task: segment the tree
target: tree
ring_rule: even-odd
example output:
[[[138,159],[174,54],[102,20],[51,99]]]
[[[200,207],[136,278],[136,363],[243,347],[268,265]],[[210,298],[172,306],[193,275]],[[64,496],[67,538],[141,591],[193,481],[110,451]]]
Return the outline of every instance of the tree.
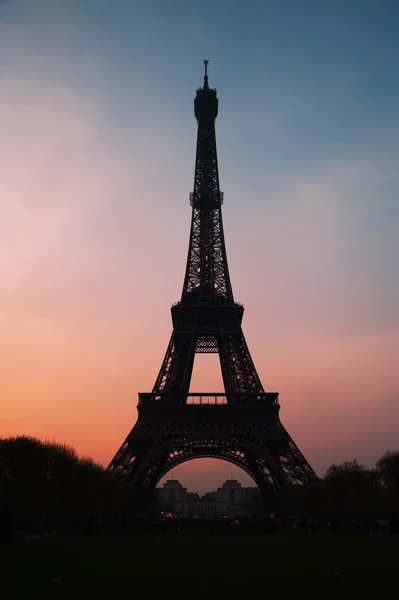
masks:
[[[368,469],[356,460],[351,460],[338,465],[333,464],[327,470],[323,479],[305,485],[295,486],[281,495],[278,499],[278,514],[303,518],[309,518],[328,521],[351,522],[355,520],[367,520],[381,517],[384,512],[384,499],[378,477],[375,470]]]
[[[329,505],[329,511],[331,515],[346,520],[375,518],[379,516],[380,506],[379,482],[375,470],[369,469],[355,460],[345,462],[340,465],[333,465],[328,468],[324,477],[325,489]]]
[[[388,451],[378,459],[376,463],[376,469],[377,473],[380,478],[382,483],[386,489],[399,493],[399,451]]]
[[[376,472],[380,482],[380,484],[384,492],[385,506],[385,511],[388,516],[399,518],[399,451],[388,451],[378,459],[376,463]]]
[[[11,507],[12,511],[9,517],[16,528],[23,531],[33,530],[43,526],[48,529],[80,529],[86,525],[89,518],[93,521],[119,521],[131,513],[132,491],[130,486],[113,477],[90,459],[79,459],[72,448],[53,442],[42,442],[34,438],[23,437],[0,439],[0,513]]]

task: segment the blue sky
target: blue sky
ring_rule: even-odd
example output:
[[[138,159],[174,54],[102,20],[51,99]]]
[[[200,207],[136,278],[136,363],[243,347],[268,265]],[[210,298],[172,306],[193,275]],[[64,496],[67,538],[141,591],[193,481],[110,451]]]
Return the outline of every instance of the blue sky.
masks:
[[[106,463],[135,419],[134,405],[137,392],[152,388],[170,333],[169,305],[180,296],[186,257],[190,216],[188,196],[193,184],[196,124],[193,113],[193,97],[202,80],[202,59],[210,59],[210,84],[218,89],[220,109],[217,130],[221,186],[225,193],[224,216],[228,254],[235,297],[246,305],[244,328],[256,364],[266,388],[280,390],[283,421],[320,472],[331,462],[356,457],[369,463],[397,441],[399,329],[398,230],[399,88],[397,73],[399,5],[395,0],[300,0],[259,1],[211,0],[199,3],[188,0],[9,0],[0,2],[0,167],[2,183],[0,190],[0,323],[2,332],[0,373],[9,391],[4,433],[31,432],[69,441],[80,451]],[[325,424],[318,435],[309,436],[309,421]],[[197,384],[212,388],[217,374],[204,381],[202,371]],[[80,394],[84,381],[85,401],[68,402]],[[100,446],[106,424],[110,431]],[[85,423],[93,431],[88,442]]]
[[[187,107],[199,78],[201,60],[208,56],[211,61],[211,78],[221,91],[224,119],[228,121],[230,135],[241,138],[246,150],[239,155],[245,166],[274,170],[290,167],[311,167],[322,159],[342,160],[352,153],[372,152],[373,144],[387,143],[393,127],[397,126],[398,82],[395,76],[398,49],[397,28],[399,8],[396,2],[367,0],[304,1],[288,0],[266,2],[225,0],[204,2],[151,0],[119,0],[111,4],[109,0],[10,0],[2,5],[1,21],[22,29],[38,52],[53,59],[52,77],[86,94],[97,93],[110,119],[134,119],[133,111],[151,107],[154,112],[165,110],[172,119],[193,123]],[[266,156],[259,149],[259,145],[273,146]]]

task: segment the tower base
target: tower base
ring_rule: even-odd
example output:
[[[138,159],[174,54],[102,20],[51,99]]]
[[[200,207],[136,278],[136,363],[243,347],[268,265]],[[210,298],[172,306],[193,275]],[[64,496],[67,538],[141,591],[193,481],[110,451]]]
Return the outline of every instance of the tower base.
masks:
[[[138,420],[108,468],[110,472],[132,484],[134,490],[141,497],[152,493],[160,479],[169,471],[184,462],[198,458],[215,458],[225,460],[239,466],[250,475],[261,491],[265,504],[270,507],[276,493],[294,484],[303,483],[315,478],[315,474],[283,426],[279,418],[278,393],[237,396],[232,404],[230,394],[186,394],[184,405],[180,394],[159,395],[139,394]]]

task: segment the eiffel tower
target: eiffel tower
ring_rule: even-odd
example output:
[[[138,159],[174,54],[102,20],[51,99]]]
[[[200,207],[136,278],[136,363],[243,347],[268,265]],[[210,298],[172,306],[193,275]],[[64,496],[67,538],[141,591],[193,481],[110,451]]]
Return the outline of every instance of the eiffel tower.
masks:
[[[292,485],[303,483],[317,477],[280,421],[278,393],[265,392],[251,357],[241,326],[244,309],[234,298],[229,274],[222,219],[223,194],[220,190],[215,132],[215,122],[218,112],[217,92],[208,85],[208,61],[204,61],[205,71],[203,87],[197,90],[193,109],[198,123],[194,187],[190,199],[192,218],[187,263],[181,299],[171,309],[173,329],[163,362],[151,393],[139,393],[138,420],[109,465],[108,471],[132,484],[133,488],[142,498],[151,493],[161,478],[180,463],[202,457],[223,459],[239,466],[251,476],[260,489],[266,506],[270,507],[277,492]],[[189,393],[195,353],[218,353],[224,385],[224,393]]]

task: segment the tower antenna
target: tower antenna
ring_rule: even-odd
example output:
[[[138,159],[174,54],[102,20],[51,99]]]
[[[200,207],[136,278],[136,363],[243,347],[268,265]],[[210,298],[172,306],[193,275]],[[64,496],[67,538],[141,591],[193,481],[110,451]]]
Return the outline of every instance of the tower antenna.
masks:
[[[208,88],[208,71],[207,73],[208,68],[209,60],[204,60],[203,63],[205,68],[204,79],[204,87],[207,88]]]

